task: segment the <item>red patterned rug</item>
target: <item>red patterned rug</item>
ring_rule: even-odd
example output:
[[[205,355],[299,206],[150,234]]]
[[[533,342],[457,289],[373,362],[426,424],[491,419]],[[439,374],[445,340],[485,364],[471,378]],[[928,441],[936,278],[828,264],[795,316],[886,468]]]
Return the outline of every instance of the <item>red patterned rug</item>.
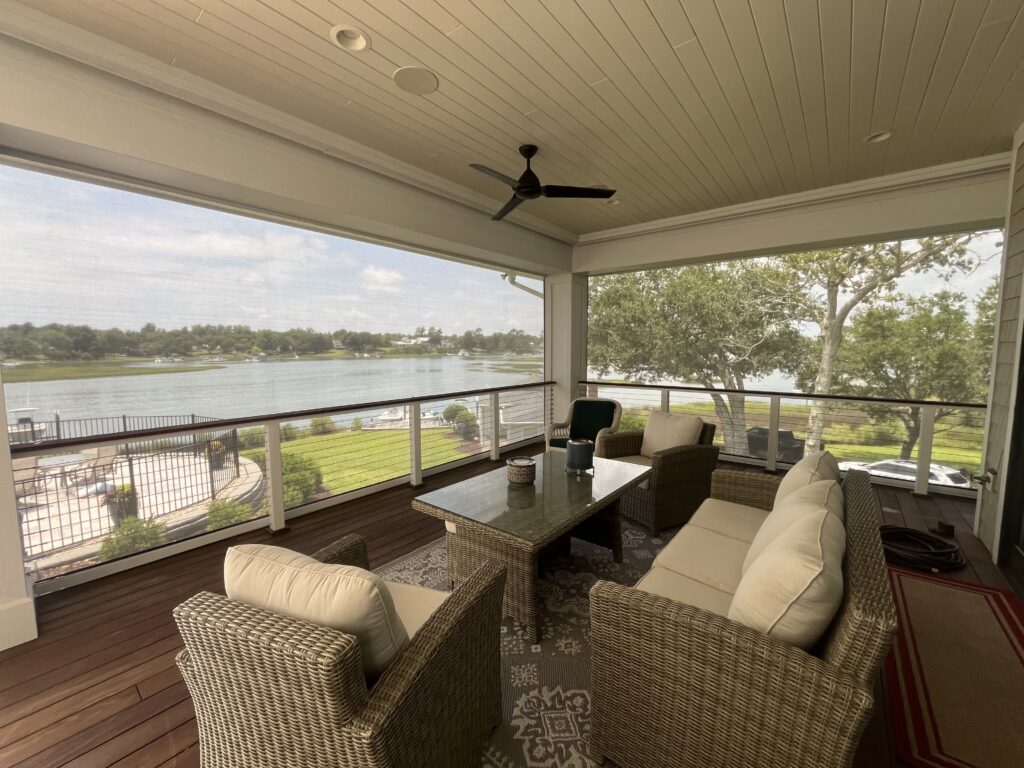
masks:
[[[1013,593],[970,585],[899,568],[890,568],[890,578],[900,626],[886,669],[887,698],[889,717],[900,758],[911,766],[993,768],[1018,768],[1024,764],[1024,606]]]

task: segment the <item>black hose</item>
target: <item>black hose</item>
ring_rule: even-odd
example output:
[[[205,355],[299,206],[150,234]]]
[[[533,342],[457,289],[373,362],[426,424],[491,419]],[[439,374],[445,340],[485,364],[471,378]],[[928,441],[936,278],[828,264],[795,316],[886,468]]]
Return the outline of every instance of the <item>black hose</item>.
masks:
[[[894,525],[882,525],[879,529],[887,562],[933,573],[957,570],[966,566],[966,561],[958,545],[926,532]]]

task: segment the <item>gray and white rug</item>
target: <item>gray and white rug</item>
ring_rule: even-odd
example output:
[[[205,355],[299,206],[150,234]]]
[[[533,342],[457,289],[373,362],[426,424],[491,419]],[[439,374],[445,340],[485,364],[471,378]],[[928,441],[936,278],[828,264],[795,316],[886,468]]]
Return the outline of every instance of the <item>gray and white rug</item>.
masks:
[[[541,592],[543,603],[541,633],[541,643],[529,644],[520,625],[508,618],[504,620],[501,631],[504,718],[501,726],[496,730],[482,761],[483,768],[590,768],[596,765],[588,757],[590,718],[590,661],[589,590],[598,579],[633,585],[646,571],[665,542],[626,522],[623,528],[623,564],[613,563],[610,551],[573,538],[571,557],[554,558],[542,567]],[[430,544],[377,570],[386,579],[448,590],[445,539]],[[663,534],[666,542],[675,530]]]

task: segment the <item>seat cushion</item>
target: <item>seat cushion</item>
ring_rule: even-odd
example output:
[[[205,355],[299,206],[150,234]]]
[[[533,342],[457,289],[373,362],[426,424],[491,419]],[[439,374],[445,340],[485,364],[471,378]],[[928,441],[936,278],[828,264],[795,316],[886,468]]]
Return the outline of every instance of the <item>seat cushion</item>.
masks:
[[[398,582],[385,581],[384,583],[392,599],[397,614],[409,638],[412,638],[448,597],[449,593],[422,586]]]
[[[749,544],[753,541],[759,529],[769,513],[763,509],[712,498],[707,498],[701,505],[687,524],[688,527],[700,527]]]
[[[726,617],[733,597],[730,593],[715,589],[705,584],[656,565],[634,585],[639,590],[664,597],[715,613]]]
[[[788,494],[799,488],[821,480],[832,480],[839,481],[841,476],[838,464],[834,457],[827,451],[808,453],[785,474],[777,490],[775,500],[776,504]]]
[[[813,647],[828,627],[841,603],[843,595],[843,578],[842,567],[846,541],[844,524],[824,508],[792,524],[771,542],[749,567],[736,588],[728,614],[729,618],[779,640],[804,649]]]
[[[844,520],[843,496],[840,484],[833,480],[820,480],[795,490],[779,501],[768,515],[752,541],[743,566],[744,572],[772,541],[791,525],[809,515],[815,514],[822,509],[826,509],[840,521]]]
[[[254,544],[230,547],[225,555],[224,578],[226,593],[229,598],[293,618],[308,621],[355,636],[359,643],[366,677],[378,677],[408,642],[408,634],[397,612],[391,595],[384,581],[374,573],[354,566],[324,564],[305,555],[278,547]]]
[[[566,449],[569,438],[567,437],[552,437],[549,442],[549,447],[552,448]]]
[[[695,445],[700,437],[704,422],[698,416],[685,414],[676,414],[657,411],[651,411],[648,416],[641,447],[641,455],[650,458],[658,451],[684,445]]]
[[[743,541],[700,527],[685,525],[673,538],[656,558],[655,564],[700,582],[712,588],[729,593],[734,592],[742,576],[742,566],[749,545]]]
[[[651,467],[653,463],[653,459],[640,455],[634,455],[630,456],[623,456],[617,457],[613,460],[625,462],[641,466]],[[637,487],[643,490],[648,490],[650,483],[648,478],[638,485]]]

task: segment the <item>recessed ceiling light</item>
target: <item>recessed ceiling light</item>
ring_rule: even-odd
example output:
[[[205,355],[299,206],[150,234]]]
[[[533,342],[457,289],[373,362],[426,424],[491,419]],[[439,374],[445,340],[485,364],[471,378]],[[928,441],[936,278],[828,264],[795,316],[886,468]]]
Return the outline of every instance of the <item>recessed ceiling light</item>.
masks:
[[[619,205],[621,201],[617,198],[611,198],[607,200],[604,202],[608,205],[615,206]]]
[[[875,144],[885,142],[891,138],[893,134],[892,131],[882,131],[870,134],[864,138],[864,143]]]
[[[397,69],[393,74],[393,78],[397,86],[406,92],[418,95],[427,95],[437,90],[439,83],[437,75],[429,69],[415,66],[408,66]]]
[[[359,52],[370,48],[371,44],[369,36],[361,30],[350,25],[342,24],[332,28],[329,36],[332,41],[341,48],[350,52]]]

